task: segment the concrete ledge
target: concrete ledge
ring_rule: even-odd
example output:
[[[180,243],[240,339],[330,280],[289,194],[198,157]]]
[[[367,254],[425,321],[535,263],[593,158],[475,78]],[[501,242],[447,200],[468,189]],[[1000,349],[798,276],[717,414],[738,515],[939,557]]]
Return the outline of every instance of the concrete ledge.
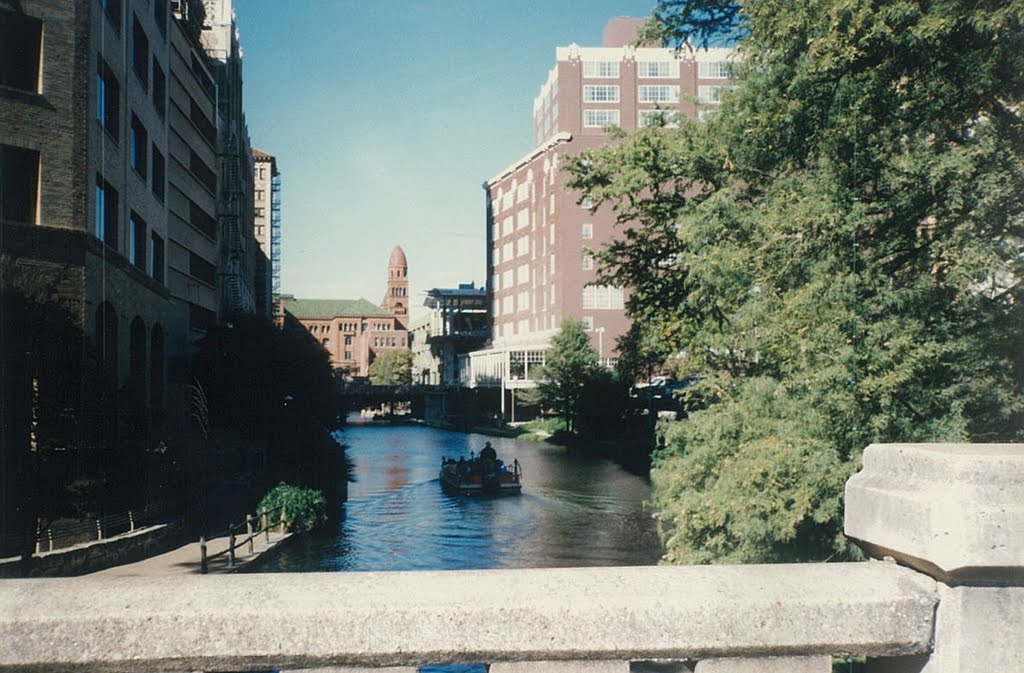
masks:
[[[659,567],[376,573],[229,575],[207,577],[28,579],[0,582],[0,670],[216,671],[333,666],[396,667],[448,662],[687,659],[840,654],[894,656],[930,652],[937,595],[935,581],[890,563],[853,563],[755,566]]]
[[[923,673],[958,673],[1018,671],[1024,658],[1024,587],[940,587],[941,600],[937,615],[935,651]]]
[[[736,658],[726,659],[709,659],[698,662],[695,669],[695,673],[832,673],[832,659],[828,656],[802,656],[797,657]]]
[[[864,450],[863,469],[846,483],[845,534],[863,543],[867,552],[875,557],[891,556],[949,584],[1024,584],[1024,444],[893,444],[871,445]]]

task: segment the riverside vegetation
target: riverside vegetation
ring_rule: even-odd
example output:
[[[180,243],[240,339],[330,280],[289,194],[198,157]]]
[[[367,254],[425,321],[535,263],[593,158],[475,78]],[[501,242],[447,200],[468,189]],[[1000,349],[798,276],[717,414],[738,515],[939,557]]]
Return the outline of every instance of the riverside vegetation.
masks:
[[[601,282],[628,287],[633,329],[619,345],[628,375],[637,377],[656,366],[705,377],[681,399],[688,419],[662,423],[652,473],[656,513],[670,563],[761,562],[841,558],[855,554],[842,537],[842,487],[869,442],[1021,440],[1024,417],[1024,352],[1019,331],[1024,317],[1024,119],[1024,13],[1019,2],[816,0],[794,3],[777,0],[666,0],[659,3],[645,35],[689,50],[724,38],[738,40],[737,85],[706,120],[614,132],[611,145],[582,153],[570,162],[571,183],[599,208],[613,208],[620,226],[618,239],[598,252]]]

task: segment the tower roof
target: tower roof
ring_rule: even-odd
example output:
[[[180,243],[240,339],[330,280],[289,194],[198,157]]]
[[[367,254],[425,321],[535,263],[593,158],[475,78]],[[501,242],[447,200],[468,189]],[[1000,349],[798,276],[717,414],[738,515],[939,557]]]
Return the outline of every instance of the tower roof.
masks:
[[[396,267],[407,268],[408,264],[404,252],[400,246],[395,246],[391,253],[388,264],[389,267]]]

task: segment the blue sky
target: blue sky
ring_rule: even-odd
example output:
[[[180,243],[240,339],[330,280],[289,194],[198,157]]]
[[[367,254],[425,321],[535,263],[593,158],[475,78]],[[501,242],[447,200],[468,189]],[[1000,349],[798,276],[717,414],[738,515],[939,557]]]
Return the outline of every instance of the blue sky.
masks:
[[[393,245],[402,245],[408,258],[414,316],[426,289],[484,280],[485,215],[482,183],[532,149],[532,101],[554,63],[556,45],[600,46],[602,29],[610,16],[648,16],[655,0],[528,0],[508,3],[473,0],[234,0],[244,54],[244,103],[253,145],[276,156],[282,175],[282,291],[309,298],[365,298],[377,303],[383,298],[387,260]]]

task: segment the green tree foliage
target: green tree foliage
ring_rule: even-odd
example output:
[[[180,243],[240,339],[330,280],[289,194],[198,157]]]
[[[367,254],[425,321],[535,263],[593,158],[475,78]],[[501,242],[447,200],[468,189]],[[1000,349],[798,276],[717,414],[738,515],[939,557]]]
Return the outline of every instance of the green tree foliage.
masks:
[[[621,236],[598,254],[603,280],[632,288],[627,308],[635,319],[632,360],[685,350],[689,369],[709,376],[691,398],[700,401],[685,422],[667,425],[652,477],[668,559],[675,562],[758,561],[823,558],[849,553],[841,536],[841,486],[867,443],[887,441],[989,441],[1022,437],[1024,358],[1019,329],[1024,317],[1024,160],[1024,18],[1018,2],[815,0],[806,2],[665,0],[657,5],[654,33],[677,44],[702,42],[724,31],[742,34],[739,85],[710,120],[620,133],[609,147],[583,153],[570,164],[571,184],[617,214]]]
[[[571,319],[565,319],[552,341],[551,347],[546,354],[542,380],[538,385],[543,405],[552,409],[565,421],[567,432],[575,432],[580,401],[585,392],[585,386],[593,381],[599,368],[598,355],[590,343],[589,337],[584,329],[582,322]]]
[[[385,351],[377,355],[369,367],[369,377],[372,385],[409,385],[412,381],[412,355],[410,350],[397,350]]]
[[[271,512],[269,525],[273,525],[282,518],[288,531],[307,531],[313,529],[327,520],[325,495],[322,491],[294,486],[282,482],[265,495],[257,507],[257,513]]]

